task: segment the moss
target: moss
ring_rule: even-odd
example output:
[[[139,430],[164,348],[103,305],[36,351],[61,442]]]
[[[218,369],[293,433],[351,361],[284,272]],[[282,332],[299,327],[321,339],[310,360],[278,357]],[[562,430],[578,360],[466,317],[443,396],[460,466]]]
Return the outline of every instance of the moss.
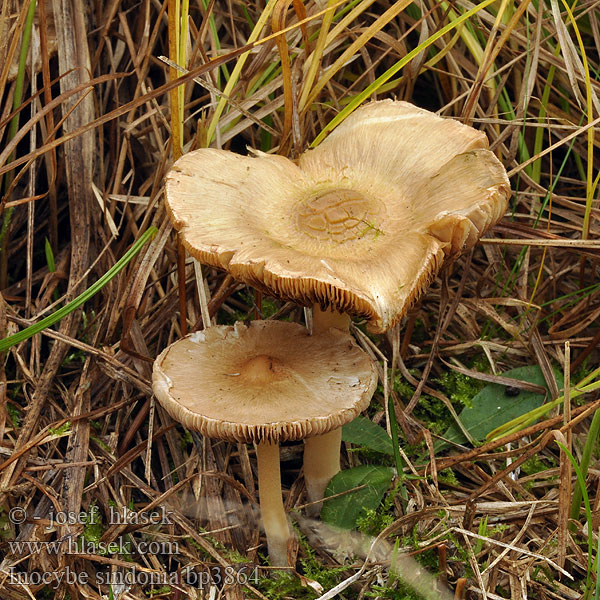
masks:
[[[446,396],[448,396],[453,403],[457,403],[463,407],[472,407],[472,401],[476,394],[485,386],[485,382],[469,377],[461,373],[454,371],[445,371],[436,381],[439,385]],[[473,364],[473,369],[478,370],[477,365]]]
[[[150,597],[151,597],[162,594],[168,594],[172,592],[172,590],[171,586],[161,586],[161,587],[154,589],[148,590],[144,593]]]
[[[193,438],[191,434],[188,430],[185,430],[183,434],[180,437],[180,447],[183,452],[187,451],[189,447],[193,446]]]
[[[88,518],[86,523],[85,523],[82,536],[85,541],[91,544],[97,545],[99,543],[104,531],[100,510],[96,504],[91,504],[88,510]]]
[[[425,322],[422,318],[416,318],[411,338],[412,343],[420,344],[424,342],[429,336],[429,329]]]
[[[415,554],[414,559],[422,565],[427,568],[428,571],[435,573],[439,571],[439,556],[437,550],[433,548],[428,550]]]
[[[412,396],[414,392],[413,388],[400,373],[395,378],[393,388],[398,397],[404,401],[409,401]],[[418,374],[412,372],[412,369],[409,373],[416,375]]]
[[[10,539],[14,537],[14,533],[12,530],[12,523],[10,519],[6,513],[5,507],[0,507],[0,540],[5,540]]]
[[[348,570],[346,567],[337,567],[323,566],[317,558],[315,552],[306,539],[301,533],[297,532],[300,548],[304,556],[299,561],[302,567],[302,571],[305,576],[316,581],[322,585],[326,590],[331,588],[338,584],[340,579],[341,574]]]
[[[370,590],[365,593],[365,598],[374,598],[394,600],[426,600],[425,597],[419,594],[402,581],[399,579],[387,586],[377,585],[373,585]]]
[[[394,518],[393,514],[384,512],[380,510],[370,509],[365,509],[363,516],[359,517],[357,520],[357,528],[363,533],[374,536],[379,535],[377,534],[394,522]]]
[[[202,527],[198,528],[199,533],[204,534],[203,537],[208,543],[218,550],[220,554],[226,558],[229,563],[234,564],[241,564],[248,563],[248,558],[237,551],[237,550],[230,548],[215,538],[209,535],[206,535],[206,529]],[[207,552],[203,545],[199,543],[191,537],[184,537],[183,540],[188,543],[197,550],[201,556],[209,562],[213,560],[212,555]]]
[[[50,428],[49,431],[50,435],[60,436],[65,435],[70,429],[71,427],[71,423],[72,422],[68,421],[59,427],[55,428]]]
[[[263,297],[261,305],[261,311],[263,319],[267,319],[273,315],[279,310],[279,306],[276,304],[274,300],[268,297]]]
[[[439,482],[458,487],[459,486],[459,482],[454,472],[451,468],[447,468],[438,472],[438,480]]]
[[[299,578],[291,573],[285,572],[281,572],[269,577],[262,577],[256,585],[256,588],[267,598],[271,600],[283,600],[289,598],[293,598],[299,600],[312,600],[318,596],[311,588],[303,587]]]
[[[549,467],[539,455],[534,455],[524,462],[521,466],[521,471],[527,475],[533,475],[540,472],[547,470]]]
[[[430,381],[430,385],[440,390],[444,395],[448,397],[457,412],[472,405],[472,400],[481,389],[485,386],[485,382],[474,379],[456,371],[448,370],[435,379]],[[441,435],[453,424],[454,420],[446,405],[442,400],[426,394],[422,394],[417,405],[414,410],[414,416],[422,421],[427,428],[434,434]],[[402,375],[397,375],[394,381],[394,391],[405,403],[409,402],[414,393],[414,388],[406,381]],[[469,366],[473,370],[485,372],[488,368],[485,358],[480,357],[472,362]],[[421,372],[414,370],[408,371],[418,380],[421,376]]]
[[[63,367],[80,369],[85,362],[87,355],[81,350],[75,350],[67,354],[61,365]]]
[[[269,576],[261,577],[254,586],[267,598],[271,600],[285,600],[289,599],[300,600],[313,600],[320,595],[312,587],[305,585],[297,575],[284,571],[274,571]],[[299,560],[299,570],[307,579],[318,582],[326,591],[339,583],[342,578],[342,574],[347,572],[347,566],[335,567],[321,565],[314,551],[304,536],[296,529],[302,557]]]
[[[423,394],[420,398],[414,412],[415,417],[421,420],[430,431],[435,435],[442,435],[454,421],[450,412],[442,400]]]
[[[53,600],[56,595],[56,589],[53,589],[52,586],[44,586],[38,593],[39,600]],[[65,597],[65,600],[70,600],[70,596],[68,593]]]
[[[393,489],[387,495],[383,501],[377,509],[366,509],[363,515],[357,521],[358,530],[367,535],[376,536],[380,534],[383,530],[395,521],[394,501],[402,486],[402,482],[397,482]]]
[[[17,408],[11,403],[7,403],[7,410],[14,429],[18,429],[20,427],[22,420],[22,416],[21,411]]]

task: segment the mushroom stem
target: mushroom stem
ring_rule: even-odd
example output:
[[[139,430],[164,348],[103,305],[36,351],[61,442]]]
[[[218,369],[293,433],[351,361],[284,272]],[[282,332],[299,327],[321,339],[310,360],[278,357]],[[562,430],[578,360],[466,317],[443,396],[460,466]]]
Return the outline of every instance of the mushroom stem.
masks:
[[[318,503],[307,507],[307,513],[311,516],[318,516],[321,510],[324,493],[327,486],[332,477],[340,471],[341,427],[319,436],[305,439],[304,458],[304,474],[307,493],[309,501]]]
[[[350,317],[347,313],[341,313],[337,311],[327,310],[323,311],[318,305],[313,305],[313,326],[312,333],[315,334],[329,330],[331,328],[336,328],[345,331],[349,331]]]
[[[341,428],[322,435],[305,439],[304,458],[304,475],[308,498],[310,502],[318,502],[307,508],[307,513],[311,516],[318,516],[321,510],[324,493],[327,486],[332,477],[340,471]],[[336,328],[345,331],[349,331],[350,318],[348,314],[330,310],[323,311],[318,305],[313,305],[313,324],[312,333],[316,334],[327,331],[331,328]]]
[[[258,467],[259,499],[263,524],[267,539],[269,557],[272,565],[285,567],[289,566],[287,556],[288,541],[290,537],[290,531],[283,504],[281,485],[280,464],[279,444],[257,443],[256,448]]]

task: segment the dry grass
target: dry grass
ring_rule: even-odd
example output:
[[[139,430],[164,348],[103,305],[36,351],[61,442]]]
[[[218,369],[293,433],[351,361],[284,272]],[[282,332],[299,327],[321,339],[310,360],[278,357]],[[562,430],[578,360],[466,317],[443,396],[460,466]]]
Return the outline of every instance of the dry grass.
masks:
[[[274,19],[266,18],[265,2],[199,1],[190,5],[185,86],[177,93],[161,55],[169,55],[167,0],[37,3],[32,41],[33,61],[24,74],[22,99],[18,99],[17,63],[27,19],[28,1],[4,0],[0,3],[0,157],[2,220],[0,338],[35,321],[79,294],[106,272],[152,224],[159,232],[134,261],[83,307],[43,333],[11,348],[2,358],[0,416],[1,598],[148,598],[212,598],[317,597],[321,588],[347,581],[340,598],[407,597],[384,564],[390,552],[369,563],[348,539],[299,521],[308,541],[298,545],[297,591],[268,591],[266,568],[250,586],[114,586],[98,585],[97,573],[174,573],[188,565],[202,575],[231,565],[264,565],[265,546],[258,527],[253,448],[188,437],[151,399],[151,358],[183,332],[178,316],[177,243],[162,206],[162,181],[175,153],[210,144],[243,152],[246,146],[297,156],[339,112],[363,97],[405,99],[481,128],[510,173],[514,193],[509,213],[486,240],[435,283],[399,330],[375,343],[405,376],[413,396],[394,395],[395,406],[408,446],[406,459],[414,472],[433,476],[406,480],[408,503],[393,500],[388,508],[392,523],[379,532],[381,542],[440,561],[440,577],[460,598],[581,598],[588,571],[587,525],[598,531],[582,512],[568,526],[570,470],[553,440],[571,444],[578,459],[596,407],[597,391],[578,398],[564,416],[555,412],[527,430],[483,447],[433,451],[430,421],[418,418],[423,394],[446,401],[437,379],[451,368],[485,364],[492,374],[522,365],[539,364],[557,398],[552,366],[571,374],[573,384],[599,362],[600,229],[598,128],[600,1],[590,0],[570,4],[577,32],[562,2],[489,2],[471,18],[437,36],[474,6],[466,0],[414,3],[364,0],[327,2],[270,2]],[[207,271],[210,316],[222,322],[253,313],[252,295],[221,272]],[[79,555],[50,549],[19,554],[6,540],[66,542],[82,537],[91,543],[127,541],[129,552]],[[287,508],[302,505],[301,444],[286,446],[282,455]],[[110,508],[169,511],[168,523],[108,525]],[[188,260],[185,268],[186,327],[196,329],[202,322],[193,266]],[[103,523],[96,530],[77,522],[49,527],[48,514],[98,511]],[[586,476],[594,517],[600,508],[596,459],[594,455]],[[8,574],[14,572],[51,574],[47,585],[20,585]],[[384,398],[376,397],[372,419],[385,426]],[[152,541],[176,545],[153,553],[137,545]],[[519,464],[536,456],[538,470],[527,476]],[[368,459],[351,452],[343,459],[355,465]],[[456,477],[451,483],[439,473],[451,466]],[[421,43],[436,37],[425,51],[409,54]],[[13,508],[25,509],[26,522],[14,518]],[[405,66],[378,79],[405,58]],[[251,34],[262,14],[264,29]],[[355,554],[343,563],[339,550]],[[172,114],[169,100],[183,103]],[[287,27],[286,39],[271,34]],[[291,317],[300,321],[301,311],[291,308]]]

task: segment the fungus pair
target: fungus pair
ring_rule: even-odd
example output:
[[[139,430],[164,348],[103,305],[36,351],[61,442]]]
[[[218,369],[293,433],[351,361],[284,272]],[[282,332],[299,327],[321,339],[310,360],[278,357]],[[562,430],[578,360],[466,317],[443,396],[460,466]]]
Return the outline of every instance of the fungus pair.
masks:
[[[215,149],[203,149],[191,152],[177,161],[166,178],[167,207],[172,220],[190,254],[205,264],[224,269],[240,280],[272,296],[313,308],[313,336],[343,335],[348,345],[349,314],[366,319],[370,330],[379,333],[393,327],[439,271],[444,261],[473,246],[483,232],[503,216],[511,189],[503,166],[488,149],[487,136],[454,120],[444,119],[407,103],[387,100],[367,104],[348,117],[320,146],[301,155],[296,163],[283,157],[256,152],[255,158]],[[340,430],[338,425],[321,430],[311,429],[305,443],[305,479],[310,500],[321,500],[327,482],[339,469]],[[214,380],[214,372],[229,369],[218,359],[206,372],[195,366],[197,381],[190,384],[198,394],[216,397],[208,382]],[[170,373],[164,368],[164,380],[155,386],[159,400],[175,415],[164,395]],[[286,401],[300,407],[308,400],[295,396]],[[260,435],[226,439],[262,441]],[[275,348],[254,357],[274,355]],[[227,410],[226,419],[233,420],[233,412]]]
[[[377,383],[377,375],[371,360],[354,342],[351,337],[335,329],[312,337],[303,326],[294,323],[271,321],[254,321],[248,326],[238,322],[235,326],[216,326],[189,335],[166,348],[156,360],[153,375],[153,387],[157,398],[172,417],[190,429],[212,438],[255,444],[258,463],[259,498],[271,563],[278,566],[287,566],[287,550],[290,534],[282,500],[279,459],[279,442],[300,440],[340,428],[367,407]]]

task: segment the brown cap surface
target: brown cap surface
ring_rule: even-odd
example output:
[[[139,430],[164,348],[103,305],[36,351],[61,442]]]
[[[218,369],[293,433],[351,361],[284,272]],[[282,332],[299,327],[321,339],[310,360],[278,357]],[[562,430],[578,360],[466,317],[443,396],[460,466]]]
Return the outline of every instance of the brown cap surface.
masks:
[[[155,360],[153,372],[153,389],[157,398],[170,415],[188,428],[213,438],[244,442],[277,442],[302,439],[331,431],[350,421],[368,405],[377,384],[376,371],[369,357],[358,347],[349,334],[333,329],[321,334],[310,336],[305,328],[295,323],[272,321],[254,321],[248,326],[238,322],[235,326],[217,326],[191,334],[167,347]]]
[[[444,119],[405,102],[381,101],[364,105],[348,117],[320,146],[301,155],[297,165],[286,158],[259,153],[257,157],[244,157],[223,150],[203,149],[187,154],[175,163],[166,180],[167,207],[189,253],[205,263],[227,269],[234,277],[274,295],[306,305],[317,304],[368,318],[370,329],[379,333],[395,325],[418,295],[428,286],[447,258],[467,249],[505,213],[511,189],[503,166],[489,150],[486,135],[452,119]]]

